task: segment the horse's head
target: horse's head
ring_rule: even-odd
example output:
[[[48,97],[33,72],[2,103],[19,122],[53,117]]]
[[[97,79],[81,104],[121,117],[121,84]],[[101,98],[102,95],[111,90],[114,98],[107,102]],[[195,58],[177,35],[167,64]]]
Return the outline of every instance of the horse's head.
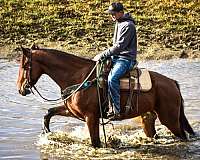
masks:
[[[32,49],[24,48],[22,46],[22,57],[20,63],[19,72],[17,82],[17,86],[18,90],[21,95],[26,96],[26,95],[31,93],[31,88],[35,85],[39,78],[42,74],[42,69],[41,69],[39,64],[35,59],[34,52],[37,50],[33,51]]]

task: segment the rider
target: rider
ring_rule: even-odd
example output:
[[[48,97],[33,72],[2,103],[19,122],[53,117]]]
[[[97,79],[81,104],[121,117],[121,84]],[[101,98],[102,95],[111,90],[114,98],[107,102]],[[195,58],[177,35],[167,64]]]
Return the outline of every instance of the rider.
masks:
[[[111,119],[116,119],[120,118],[120,83],[119,79],[136,64],[137,46],[137,37],[136,33],[135,22],[134,20],[129,13],[124,13],[124,8],[122,4],[118,2],[115,2],[110,5],[108,9],[108,13],[110,14],[113,21],[116,22],[113,40],[113,46],[109,48],[101,53],[95,56],[94,60],[102,60],[111,57],[112,63],[112,68],[108,76],[108,91],[111,101],[111,102],[114,107],[114,112],[109,113],[110,120]]]

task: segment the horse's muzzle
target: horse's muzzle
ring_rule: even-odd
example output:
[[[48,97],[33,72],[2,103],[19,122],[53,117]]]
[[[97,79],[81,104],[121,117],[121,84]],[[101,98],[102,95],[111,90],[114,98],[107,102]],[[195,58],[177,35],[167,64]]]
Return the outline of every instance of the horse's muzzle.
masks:
[[[25,96],[31,93],[30,86],[26,84],[25,84],[23,88],[23,90],[19,90],[19,93],[23,96]]]

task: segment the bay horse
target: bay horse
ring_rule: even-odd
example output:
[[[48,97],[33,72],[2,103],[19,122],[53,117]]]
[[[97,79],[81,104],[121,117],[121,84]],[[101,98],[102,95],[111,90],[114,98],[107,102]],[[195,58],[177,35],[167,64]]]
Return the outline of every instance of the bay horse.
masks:
[[[30,93],[30,89],[35,85],[42,74],[46,74],[55,81],[62,91],[63,90],[71,85],[83,83],[83,81],[95,66],[96,62],[90,59],[83,58],[54,49],[42,49],[34,46],[30,49],[21,47],[23,52],[20,64],[17,82],[17,87],[20,94],[24,96]],[[182,139],[187,139],[185,131],[194,136],[195,134],[184,113],[183,101],[178,83],[176,81],[158,73],[150,71],[150,75],[152,82],[152,87],[150,91],[146,92],[140,92],[138,110],[134,109],[130,112],[122,115],[120,120],[131,118],[138,116],[143,115],[147,112],[153,113],[153,116],[148,119],[147,116],[142,116],[142,121],[145,133],[148,137],[152,137],[156,134],[155,123],[157,116],[162,124],[166,126],[174,135]],[[95,85],[88,88],[80,90],[75,93],[65,101],[64,105],[52,108],[49,109],[47,114],[44,117],[44,127],[50,132],[49,125],[51,117],[57,115],[74,117],[85,121],[88,127],[91,140],[92,146],[96,147],[100,147],[99,123],[100,113],[99,104],[97,96],[97,89]],[[121,94],[121,106],[125,106],[129,92],[123,91]],[[91,74],[90,80],[96,77],[96,73],[95,72]],[[133,96],[133,101],[135,101],[135,96]]]

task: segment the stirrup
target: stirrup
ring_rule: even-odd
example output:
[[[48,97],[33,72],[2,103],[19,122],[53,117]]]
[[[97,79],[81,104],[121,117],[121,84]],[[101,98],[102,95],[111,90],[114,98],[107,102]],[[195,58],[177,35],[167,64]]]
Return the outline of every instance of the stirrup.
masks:
[[[121,116],[121,115],[122,114],[119,113],[115,114],[108,119],[111,121],[120,120]]]
[[[108,118],[114,116],[116,114],[113,112],[108,112],[107,115]]]
[[[123,113],[127,114],[133,110],[134,109],[130,106],[125,106],[125,112]]]

